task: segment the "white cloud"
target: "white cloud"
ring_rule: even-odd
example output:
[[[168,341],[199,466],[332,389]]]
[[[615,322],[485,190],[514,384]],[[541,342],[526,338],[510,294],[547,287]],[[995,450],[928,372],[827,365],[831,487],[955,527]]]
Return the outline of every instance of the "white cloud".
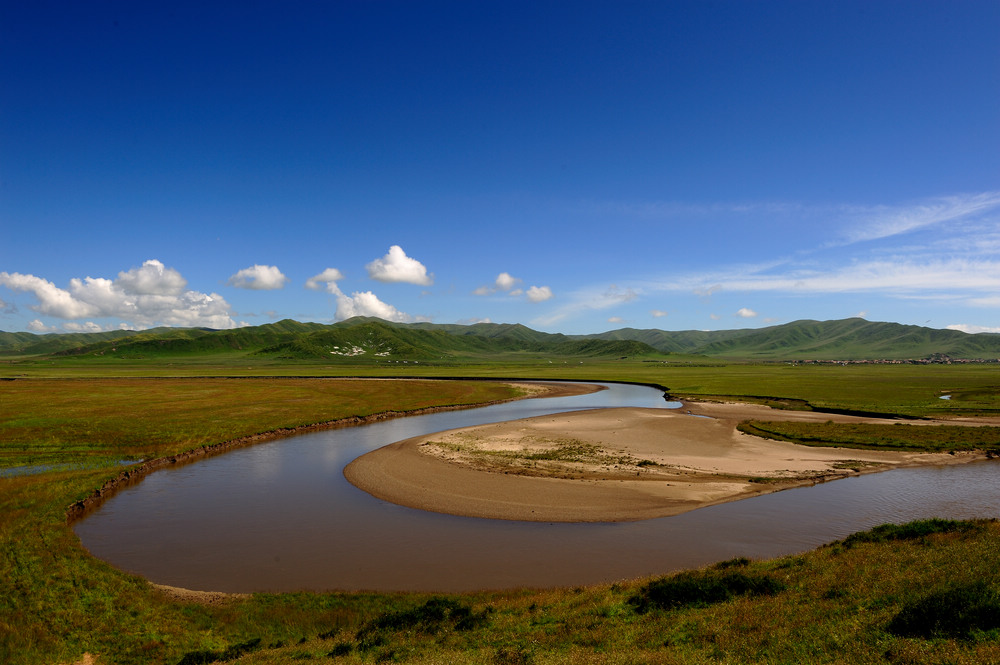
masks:
[[[745,307],[738,310],[735,315],[739,317],[746,318],[753,318],[759,315],[758,313],[748,308]]]
[[[1000,296],[985,296],[987,297],[971,298],[966,303],[978,307],[1000,307]]]
[[[473,295],[482,296],[491,295],[498,292],[508,292],[509,295],[516,297],[524,293],[523,289],[515,288],[523,280],[514,277],[506,272],[502,272],[496,278],[493,286],[480,286],[473,291]]]
[[[0,272],[0,285],[15,290],[33,293],[39,303],[30,307],[40,314],[68,320],[104,318],[115,318],[131,322],[129,327],[142,328],[160,325],[191,327],[232,328],[235,324],[230,317],[231,307],[218,293],[207,294],[189,290],[178,293],[167,292],[176,288],[179,275],[170,269],[165,269],[159,282],[153,273],[158,271],[156,266],[146,262],[141,269],[120,273],[118,281],[91,277],[70,279],[69,290],[59,288],[47,280],[33,275]],[[143,293],[152,290],[161,293]]]
[[[615,284],[605,287],[598,287],[581,289],[571,294],[571,301],[549,314],[535,319],[533,323],[546,326],[552,325],[585,311],[605,309],[635,300],[642,295],[642,291],[630,287],[622,288]],[[533,302],[539,302],[554,297],[550,287],[531,287],[527,293],[528,299]]]
[[[433,283],[433,275],[428,275],[425,266],[415,259],[408,257],[400,246],[393,244],[385,256],[366,265],[369,276],[374,280],[387,283],[398,282],[428,286]]]
[[[886,260],[858,261],[825,269],[817,267],[791,268],[783,272],[747,270],[701,276],[681,276],[662,281],[654,288],[665,291],[686,291],[698,294],[705,284],[714,284],[713,291],[746,292],[767,291],[800,294],[878,292],[901,297],[922,296],[940,292],[983,292],[991,295],[1000,291],[1000,261],[989,259],[976,260],[959,257],[939,258],[918,256]]]
[[[543,286],[539,287],[535,286],[531,286],[526,293],[527,299],[531,302],[536,303],[545,301],[551,299],[553,295],[551,288],[547,286]]]
[[[946,326],[946,329],[955,330],[971,334],[984,333],[1000,333],[1000,327],[993,327],[965,324],[953,324]]]
[[[326,268],[323,272],[308,279],[305,284],[306,288],[317,290],[325,288],[332,293],[339,293],[339,289],[335,283],[345,277],[337,268]]]
[[[55,332],[58,328],[54,326],[47,326],[39,319],[34,319],[27,324],[27,329],[32,332],[41,333]]]
[[[1000,192],[984,192],[978,194],[949,196],[930,199],[910,206],[900,207],[881,206],[877,207],[856,209],[854,215],[858,219],[846,235],[847,242],[851,243],[885,238],[944,223],[951,223],[1000,208]]]
[[[116,283],[125,293],[140,295],[180,295],[188,283],[175,269],[165,267],[163,263],[155,259],[151,259],[144,262],[140,268],[134,268],[128,271],[119,272]]]
[[[607,319],[608,324],[609,323],[616,323],[614,324],[624,323],[625,320],[621,317],[617,316],[612,316]]]
[[[358,316],[378,317],[384,320],[398,322],[413,322],[416,318],[399,310],[392,305],[381,301],[372,291],[356,292],[349,296],[342,292],[336,281],[343,279],[343,274],[335,268],[327,268],[323,272],[308,279],[305,287],[316,290],[324,288],[330,293],[336,296],[337,308],[335,316],[338,321]]]
[[[512,276],[508,272],[503,272],[498,275],[495,281],[496,288],[503,291],[511,291],[521,280]]]
[[[80,301],[67,291],[56,287],[53,283],[30,274],[0,272],[0,284],[12,290],[32,292],[39,301],[39,305],[31,307],[33,310],[45,315],[68,319],[80,318],[97,315],[99,311],[97,307],[85,302]]]
[[[268,266],[256,264],[250,267],[240,270],[229,278],[228,284],[237,288],[257,290],[274,290],[283,288],[289,280],[276,266]]]
[[[357,316],[366,316],[375,317],[394,322],[412,322],[415,318],[382,301],[371,291],[365,292],[354,292],[350,297],[342,293],[337,297],[337,308],[336,317],[341,320]]]
[[[86,322],[81,324],[80,323],[68,322],[63,325],[63,329],[64,329],[70,332],[77,332],[96,333],[106,331],[101,326],[91,321]]]
[[[650,311],[651,315],[656,318],[664,317],[668,315],[668,312],[663,310],[654,309]]]
[[[630,302],[638,298],[639,294],[632,288],[621,289],[616,284],[612,284],[609,288],[603,295],[603,299],[610,304],[611,303],[621,303]]]

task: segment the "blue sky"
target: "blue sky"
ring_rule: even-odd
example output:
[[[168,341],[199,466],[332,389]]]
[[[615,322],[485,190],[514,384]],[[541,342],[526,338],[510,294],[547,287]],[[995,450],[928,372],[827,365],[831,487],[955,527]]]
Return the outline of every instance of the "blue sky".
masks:
[[[221,328],[285,319],[332,322],[358,313],[405,321],[522,323],[536,329],[574,334],[621,328],[727,329],[849,317],[1000,333],[1000,2],[859,2],[43,2],[0,4],[0,330],[43,332],[186,325]]]

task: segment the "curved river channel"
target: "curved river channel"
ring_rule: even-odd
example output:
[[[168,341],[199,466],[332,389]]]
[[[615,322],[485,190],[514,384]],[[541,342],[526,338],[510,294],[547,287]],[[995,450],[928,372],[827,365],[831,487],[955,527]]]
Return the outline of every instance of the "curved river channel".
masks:
[[[469,410],[440,412],[306,434],[234,450],[187,465],[159,470],[120,492],[73,527],[85,546],[97,557],[158,583],[192,589],[234,592],[312,590],[414,590],[443,592],[521,587],[575,586],[664,573],[740,556],[766,558],[804,551],[878,524],[931,517],[1000,517],[1000,469],[995,462],[895,470],[785,491],[701,509],[677,516],[637,522],[554,524],[475,519],[426,512],[383,502],[355,488],[343,478],[343,467],[360,455],[397,440],[448,429],[581,409],[626,406],[669,408],[660,391],[635,385],[607,384],[608,390],[581,396],[525,400]]]

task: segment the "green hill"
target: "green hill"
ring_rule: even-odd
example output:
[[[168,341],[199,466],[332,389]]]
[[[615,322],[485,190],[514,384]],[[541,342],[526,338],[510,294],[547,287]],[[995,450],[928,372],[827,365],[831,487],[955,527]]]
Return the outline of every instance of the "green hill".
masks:
[[[932,329],[918,326],[879,322],[871,322],[858,318],[842,320],[822,322],[807,320],[751,331],[725,339],[719,339],[697,347],[694,352],[716,357],[814,360],[921,359],[939,355],[965,359],[988,358],[995,359],[1000,357],[1000,334],[969,334],[953,330]]]
[[[568,335],[539,332],[519,324],[480,323],[472,325],[420,323],[393,323],[370,317],[357,317],[330,325],[284,320],[264,325],[227,330],[196,328],[159,328],[150,330],[60,334],[0,333],[0,356],[55,356],[141,358],[227,356],[338,362],[348,360],[440,360],[453,361],[516,358],[661,358],[670,353],[736,360],[915,360],[945,356],[956,359],[1000,359],[1000,334],[975,334],[882,322],[871,322],[858,318],[830,321],[804,320],[765,328],[716,331],[671,331],[625,328],[592,335]]]

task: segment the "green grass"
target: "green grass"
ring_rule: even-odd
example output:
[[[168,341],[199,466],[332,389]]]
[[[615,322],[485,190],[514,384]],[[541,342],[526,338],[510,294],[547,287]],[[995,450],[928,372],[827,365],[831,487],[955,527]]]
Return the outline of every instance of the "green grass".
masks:
[[[481,403],[515,397],[519,392],[510,386],[488,382],[376,381],[273,378],[268,380],[207,378],[181,379],[29,379],[0,382],[0,467],[57,464],[69,462],[95,465],[122,460],[148,459],[255,434],[389,411],[406,412],[431,407]]]
[[[543,358],[529,356],[505,358],[502,362],[486,357],[480,360],[422,362],[417,366],[348,362],[325,364],[303,361],[284,361],[207,356],[176,361],[84,361],[78,358],[33,359],[20,362],[0,360],[0,377],[59,378],[186,377],[212,376],[281,377],[366,376],[516,378],[623,381],[663,386],[675,397],[761,401],[781,408],[846,410],[923,417],[947,415],[1000,415],[1000,376],[996,365],[847,365],[733,364],[594,359],[550,362]],[[939,399],[945,393],[952,395],[950,400]]]
[[[1000,427],[983,426],[979,427],[940,425],[885,424],[816,422],[777,422],[752,420],[738,424],[739,431],[758,436],[814,446],[831,446],[878,450],[934,452],[948,452],[984,450],[1000,454]]]
[[[577,589],[529,590],[458,595],[309,593],[257,594],[210,606],[175,600],[143,581],[89,556],[65,522],[66,508],[117,474],[116,460],[169,454],[262,431],[387,410],[400,411],[510,397],[510,389],[485,382],[350,383],[300,378],[194,378],[196,374],[330,376],[330,367],[305,364],[242,365],[195,360],[183,365],[133,363],[77,364],[70,358],[53,364],[6,364],[0,370],[34,377],[0,382],[0,453],[5,466],[59,462],[76,467],[0,479],[0,663],[72,663],[88,651],[101,663],[175,663],[234,657],[236,663],[373,662],[446,663],[1000,663],[998,629],[980,618],[993,612],[1000,583],[1000,525],[984,522],[944,528],[906,527],[890,538],[881,533],[775,561],[739,562],[683,574],[707,589],[715,579],[734,594],[676,607],[650,607],[642,613],[631,599],[674,584],[675,576]],[[528,359],[520,364],[488,362],[460,367],[441,365],[394,372],[424,375],[628,380],[668,386],[674,394],[775,398],[795,404],[923,415],[987,412],[998,409],[994,368],[944,366],[810,367],[744,365],[703,367],[605,361],[555,367]],[[940,618],[957,607],[974,608],[954,626],[942,626]],[[384,368],[343,365],[342,374],[390,375]],[[760,579],[773,593],[742,593]],[[950,403],[936,398],[944,389],[954,395]]]

